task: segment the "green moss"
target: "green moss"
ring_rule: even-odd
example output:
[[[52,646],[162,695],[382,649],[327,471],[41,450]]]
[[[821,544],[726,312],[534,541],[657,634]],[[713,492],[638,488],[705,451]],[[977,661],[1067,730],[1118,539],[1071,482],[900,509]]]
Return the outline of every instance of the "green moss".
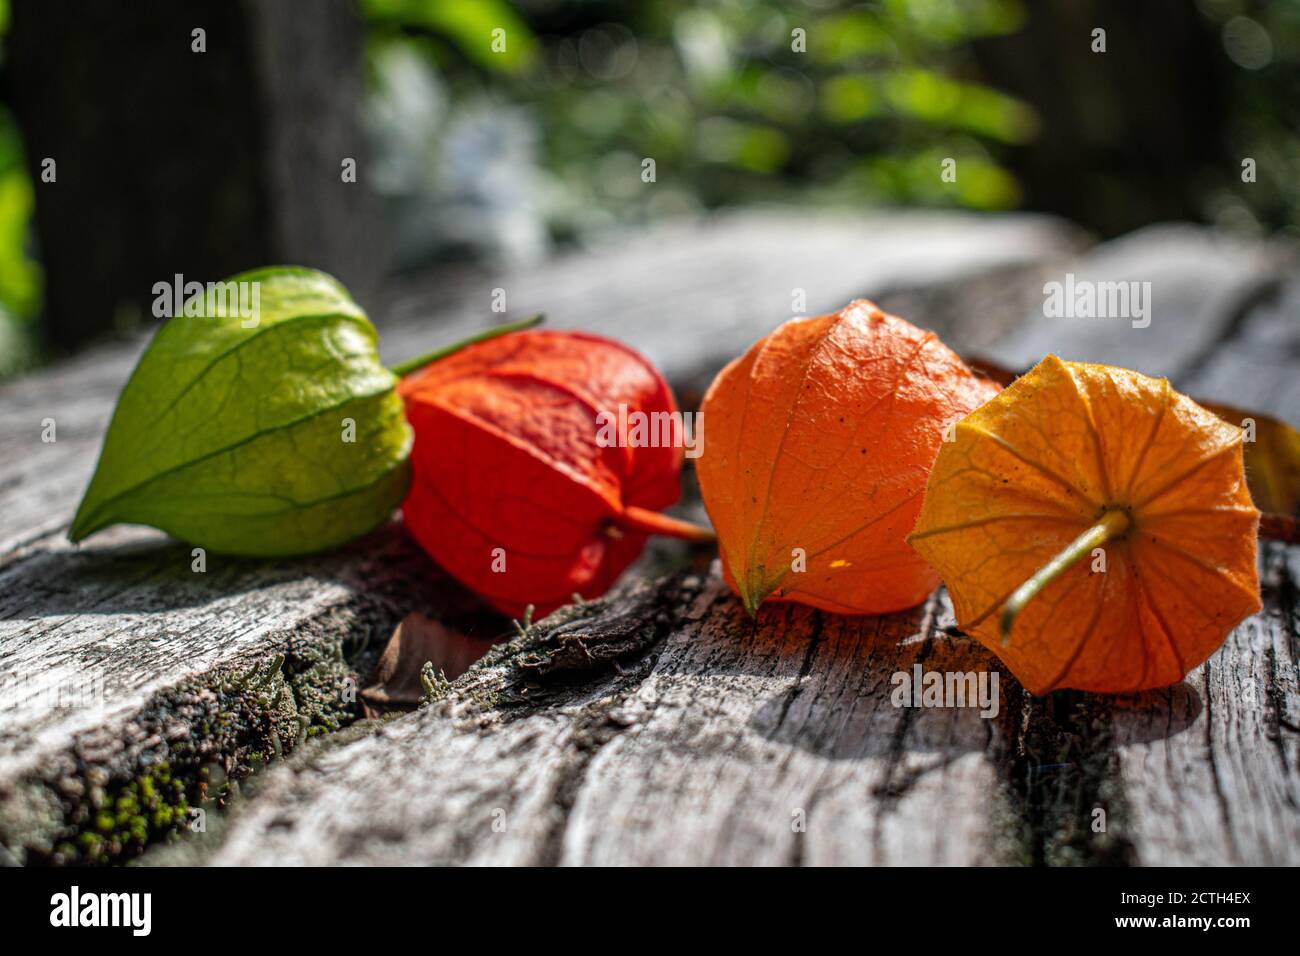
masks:
[[[194,807],[219,812],[239,780],[294,749],[307,738],[335,732],[361,717],[352,692],[357,679],[337,646],[316,641],[291,641],[285,650],[244,669],[223,671],[156,696],[136,720],[138,740],[150,742],[133,751],[128,747],[112,763],[89,766],[77,760],[75,771],[36,779],[31,782],[55,807],[55,814],[39,827],[12,834],[0,828],[0,842],[29,862],[61,864],[101,864],[128,861],[152,845],[177,839],[189,833]]]
[[[421,666],[420,677],[423,692],[419,705],[424,706],[447,697],[450,691],[451,684],[442,670],[435,671],[431,662],[427,661]]]
[[[173,777],[169,762],[160,762],[152,765],[138,777],[112,789],[95,792],[91,799],[94,811],[88,827],[73,840],[61,843],[56,851],[57,862],[68,862],[68,858],[87,863],[104,863],[143,847],[159,836],[173,833],[189,819],[190,797],[186,783]]]

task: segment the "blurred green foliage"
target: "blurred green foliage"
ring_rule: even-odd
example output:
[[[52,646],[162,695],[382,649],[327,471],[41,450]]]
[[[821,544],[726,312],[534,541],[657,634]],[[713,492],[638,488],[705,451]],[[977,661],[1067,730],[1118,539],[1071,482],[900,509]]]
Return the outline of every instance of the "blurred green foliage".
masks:
[[[461,0],[451,3],[440,0],[361,0],[363,13],[372,29],[391,36],[393,31],[408,28],[424,29],[449,39],[478,66],[493,71],[513,71],[530,64],[536,54],[536,44],[529,29],[509,5],[501,0]],[[498,29],[506,31],[506,36],[515,40],[498,53],[492,50],[492,32]]]
[[[0,113],[0,307],[20,316],[29,317],[35,312],[40,300],[40,275],[38,266],[26,253],[29,223],[33,204],[32,188],[22,158],[21,146],[15,125],[7,114]]]
[[[374,47],[411,41],[430,56],[453,101],[485,97],[527,108],[541,134],[548,226],[560,238],[582,235],[593,227],[745,202],[794,200],[830,204],[890,202],[1000,209],[1016,206],[1021,194],[1013,177],[998,160],[999,147],[1032,139],[1038,123],[1028,106],[979,82],[969,47],[972,38],[1016,31],[1025,13],[1018,0],[887,0],[869,5],[828,0],[818,3],[724,0],[710,3],[664,0],[651,4],[460,0],[452,6],[431,0],[366,0]],[[641,162],[653,157],[659,189],[641,189]],[[488,35],[497,25],[505,29],[506,51],[493,52]],[[941,162],[949,156],[958,162],[956,182],[941,179]]]
[[[30,254],[30,225],[33,203],[32,187],[25,167],[20,137],[12,116],[0,106],[0,378],[33,363],[37,357],[31,326],[41,302],[41,276],[39,267]],[[9,0],[0,0],[0,62],[9,21]]]

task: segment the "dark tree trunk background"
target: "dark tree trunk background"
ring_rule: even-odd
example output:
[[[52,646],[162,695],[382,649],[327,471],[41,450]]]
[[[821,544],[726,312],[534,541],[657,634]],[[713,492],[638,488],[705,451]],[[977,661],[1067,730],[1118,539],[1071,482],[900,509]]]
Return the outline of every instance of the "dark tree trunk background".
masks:
[[[364,184],[367,163],[361,119],[363,33],[350,0],[319,0],[305,7],[280,0],[253,2],[134,0],[128,5],[100,0],[13,0],[8,82],[36,192],[36,230],[46,277],[44,328],[49,346],[67,351],[151,309],[153,284],[181,272],[187,281],[210,281],[259,265],[289,263],[320,267],[340,277],[362,301],[382,267],[379,223]],[[341,181],[343,158],[357,159],[359,183]],[[57,163],[57,182],[41,182],[42,161],[49,156]],[[192,52],[192,30],[206,30],[206,52]]]
[[[1225,73],[1231,68],[1212,24],[1188,0],[1074,0],[1068,3],[1027,3],[1025,28],[1012,35],[975,42],[975,51],[982,74],[991,84],[1032,104],[1042,123],[1037,139],[1007,155],[1007,162],[1025,189],[1024,206],[1060,214],[1109,237],[1158,221],[1205,219],[1199,201],[1205,182],[1237,176],[1240,158],[1221,156],[1225,124]],[[1106,29],[1106,53],[1092,53],[1092,29]]]

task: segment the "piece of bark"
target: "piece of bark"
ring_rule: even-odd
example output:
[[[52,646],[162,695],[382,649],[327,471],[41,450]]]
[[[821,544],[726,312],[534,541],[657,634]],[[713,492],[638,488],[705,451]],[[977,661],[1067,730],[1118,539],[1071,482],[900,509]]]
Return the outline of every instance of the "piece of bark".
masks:
[[[446,680],[455,680],[494,645],[492,641],[466,636],[419,612],[412,612],[404,617],[392,634],[366,688],[361,693],[362,699],[379,711],[389,708],[411,708],[418,704],[424,692],[420,675],[426,662]]]

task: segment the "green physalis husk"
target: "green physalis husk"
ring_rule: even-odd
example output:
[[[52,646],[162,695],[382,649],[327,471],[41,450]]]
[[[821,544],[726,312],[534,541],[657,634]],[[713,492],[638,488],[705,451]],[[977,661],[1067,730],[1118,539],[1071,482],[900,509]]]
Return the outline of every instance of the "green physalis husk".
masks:
[[[160,328],[125,386],[112,419],[97,468],[68,534],[74,542],[118,522],[146,524],[214,552],[252,556],[285,556],[315,552],[341,544],[384,523],[403,498],[410,480],[408,457],[413,437],[395,388],[397,377],[380,363],[375,329],[341,284],[323,273],[303,268],[269,268],[243,273],[223,283],[258,283],[260,309],[255,322],[224,306],[213,286],[205,293],[201,315],[177,315]]]

